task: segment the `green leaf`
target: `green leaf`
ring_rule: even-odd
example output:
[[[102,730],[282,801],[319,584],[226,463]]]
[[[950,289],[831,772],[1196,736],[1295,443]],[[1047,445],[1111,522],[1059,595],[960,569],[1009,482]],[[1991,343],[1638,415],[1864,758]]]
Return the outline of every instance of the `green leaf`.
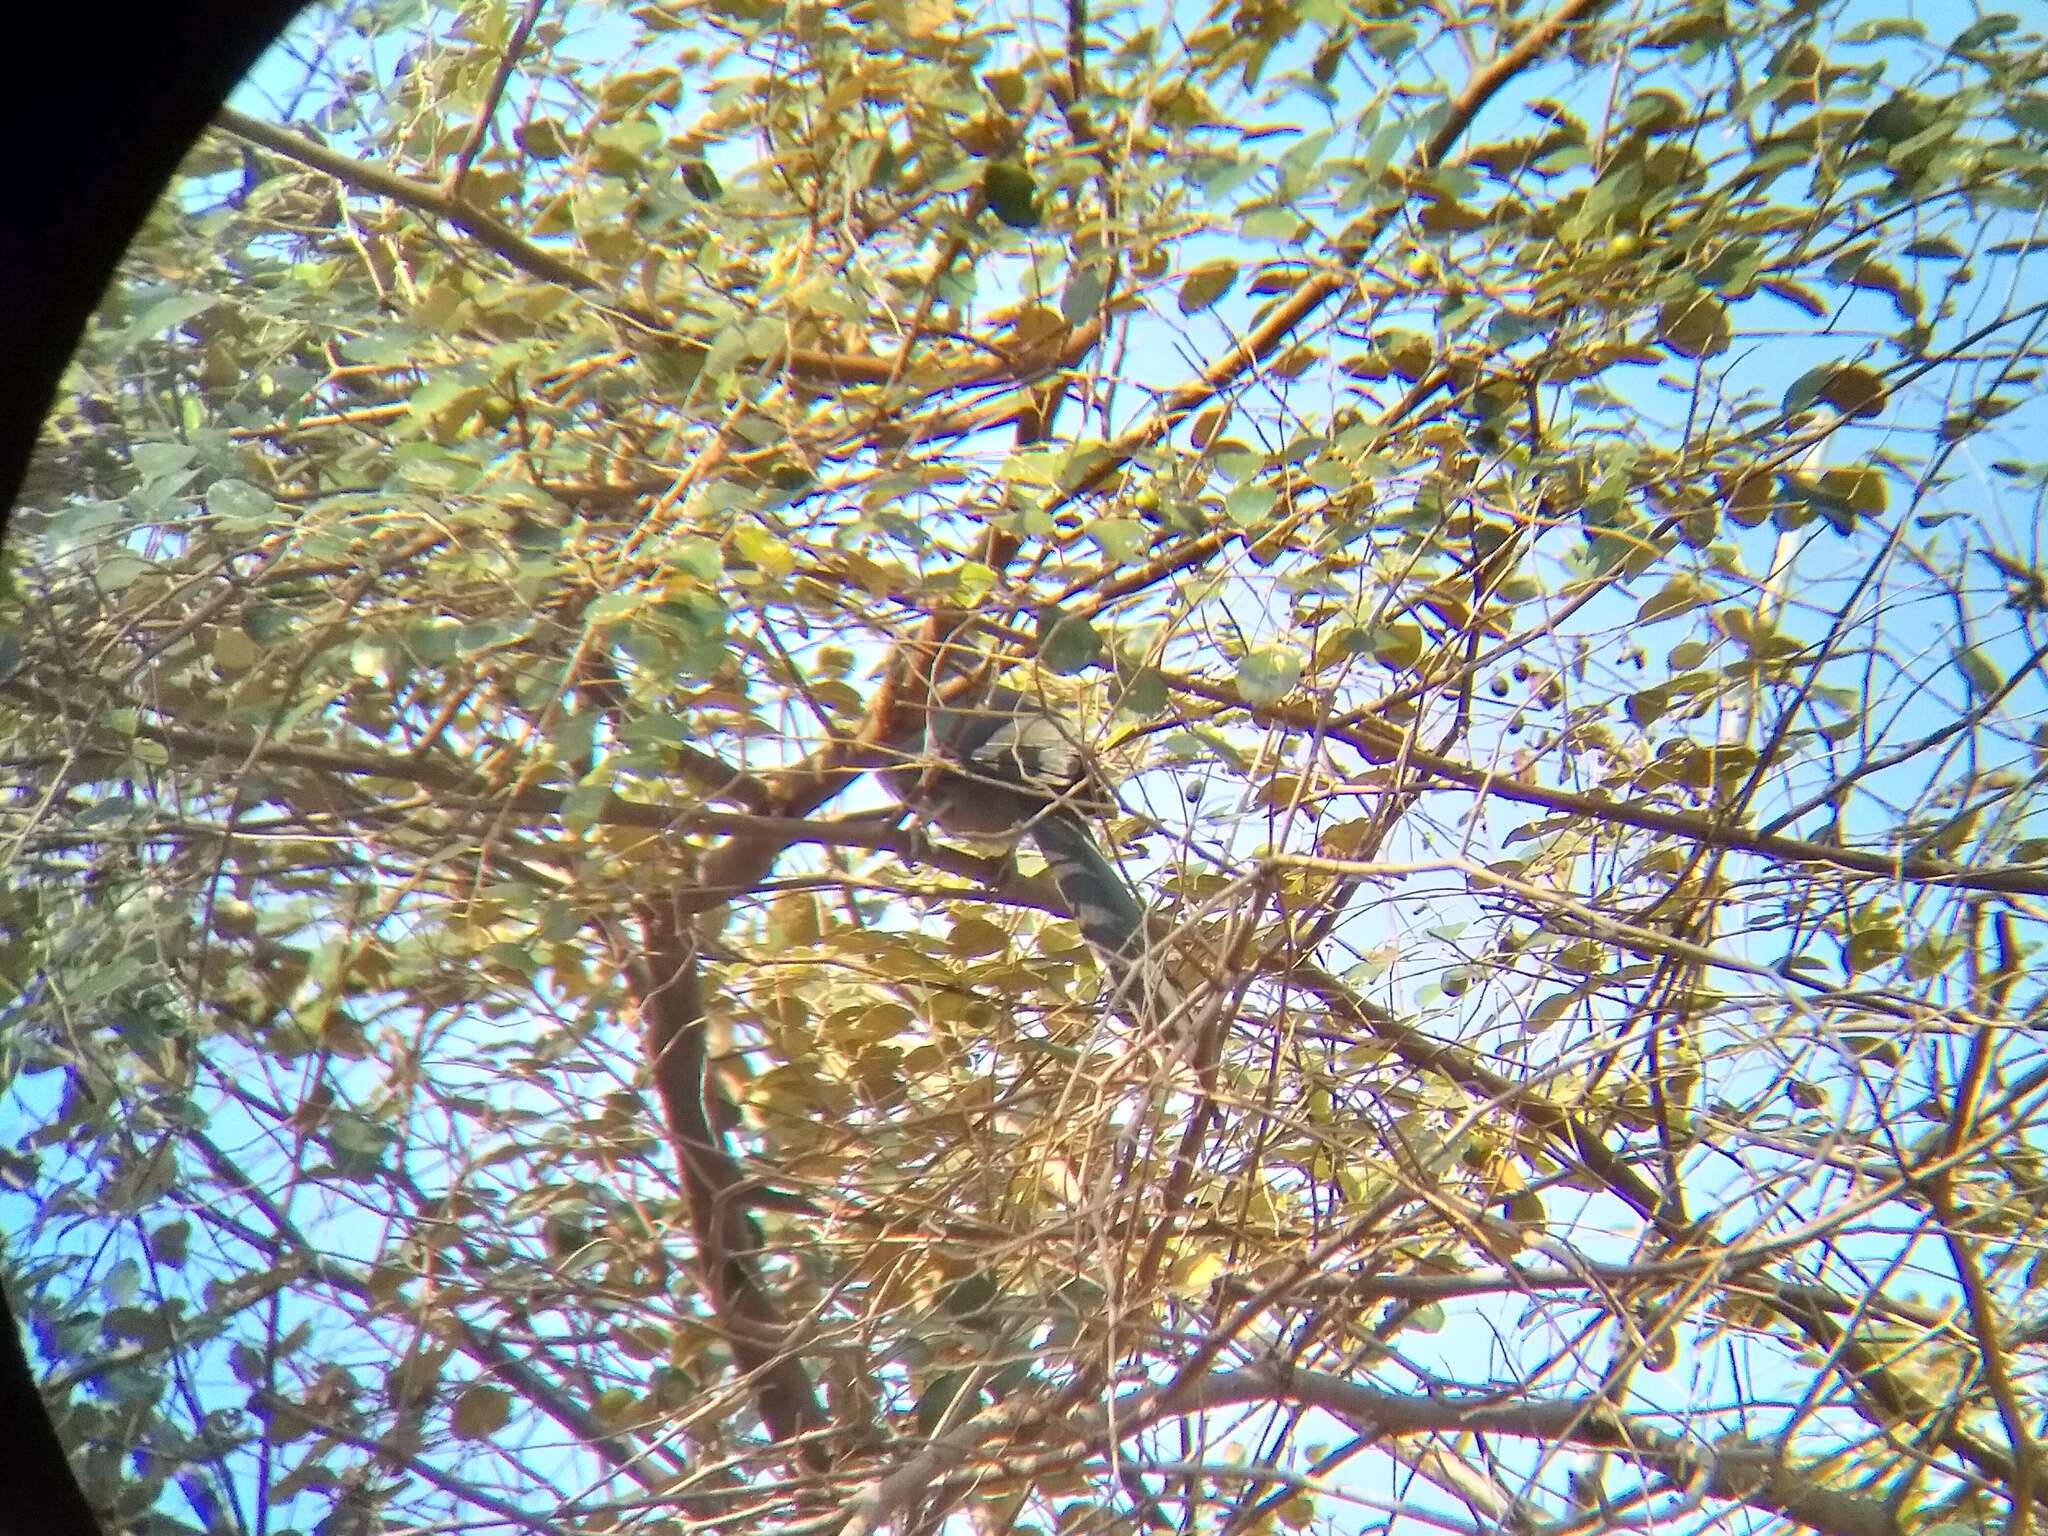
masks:
[[[1107,268],[1098,261],[1075,266],[1061,292],[1060,309],[1062,318],[1071,326],[1080,326],[1093,318],[1101,306],[1107,283]]]
[[[1021,71],[1014,68],[1005,68],[983,73],[981,82],[1007,113],[1015,113],[1021,110],[1028,99],[1029,85]]]
[[[1224,511],[1235,526],[1241,529],[1257,527],[1266,521],[1277,501],[1277,492],[1269,483],[1254,483],[1237,487],[1224,498]]]
[[[1639,623],[1648,623],[1718,600],[1719,594],[1713,587],[1691,573],[1681,573],[1672,577],[1656,592],[1640,604],[1637,617]]]
[[[1919,39],[1925,36],[1925,29],[1920,23],[1908,18],[1893,17],[1874,19],[1846,29],[1841,33],[1839,41],[1846,45],[1859,45],[1895,38]]]
[[[708,585],[715,586],[725,577],[725,566],[719,545],[711,539],[699,536],[687,536],[677,541],[665,554],[666,564]]]
[[[963,1370],[944,1371],[932,1379],[918,1399],[914,1411],[915,1418],[921,1431],[928,1435],[937,1432],[949,1419],[949,1411],[958,1397],[969,1385],[970,1373]]]
[[[425,491],[439,493],[459,490],[473,481],[476,473],[473,465],[429,443],[416,442],[407,445],[394,455],[393,473],[401,483]]]
[[[1962,261],[1967,253],[1948,236],[1936,235],[1914,240],[1902,248],[1902,255],[1925,260]]]
[[[1850,363],[1825,369],[1816,386],[1817,397],[1850,418],[1868,418],[1881,414],[1887,402],[1887,390],[1882,376],[1866,367]]]
[[[147,1238],[148,1251],[155,1262],[174,1268],[182,1267],[186,1259],[192,1224],[181,1218],[156,1227],[149,1232]]]
[[[1952,651],[1953,660],[1974,694],[1986,699],[1996,696],[2004,686],[2004,679],[2000,670],[1978,647],[1959,647]]]
[[[225,479],[214,482],[204,494],[208,513],[232,531],[243,532],[266,528],[279,521],[281,516],[278,504],[269,493],[248,482],[236,479]]]
[[[958,954],[971,957],[984,956],[1004,953],[1009,948],[1009,935],[1004,929],[984,918],[966,916],[956,920],[948,934],[948,947]]]
[[[564,158],[568,153],[568,145],[560,123],[555,118],[537,117],[517,127],[514,133],[514,140],[524,152],[537,160],[554,160]]]
[[[1233,287],[1239,274],[1239,264],[1231,260],[1215,260],[1196,266],[1184,278],[1179,291],[1178,304],[1182,315],[1193,315],[1211,308]]]
[[[1861,973],[1875,968],[1897,958],[1903,951],[1900,928],[1893,922],[1875,922],[1854,928],[1843,947],[1843,964],[1850,973]]]
[[[1626,708],[1629,719],[1640,728],[1646,728],[1668,710],[1671,697],[1669,690],[1662,687],[1654,687],[1633,693],[1627,700]]]
[[[1032,174],[1021,162],[1005,159],[988,162],[983,172],[982,189],[987,205],[1003,223],[1013,228],[1034,229],[1039,223],[1037,184]]]
[[[262,658],[263,652],[255,640],[238,627],[222,626],[214,631],[210,652],[215,665],[223,674],[247,671]]]
[[[905,39],[913,43],[922,42],[933,37],[956,15],[952,0],[884,0],[877,9],[887,25]]]
[[[1680,300],[1664,305],[1658,315],[1657,338],[1678,355],[1690,358],[1701,358],[1727,350],[1732,332],[1728,311],[1721,301],[1709,294],[1702,293],[1688,300]]]
[[[511,1403],[510,1394],[503,1389],[485,1383],[467,1387],[456,1399],[451,1414],[451,1424],[457,1436],[472,1440],[485,1439],[504,1427],[509,1420]]]
[[[992,568],[980,561],[966,560],[955,568],[956,583],[955,588],[959,601],[966,606],[980,601],[995,586],[996,574]]]
[[[2013,14],[2002,12],[1991,12],[1980,17],[1958,34],[1949,46],[1952,53],[1963,53],[1979,50],[1986,44],[2019,28],[2020,22]]]
[[[723,187],[710,164],[702,156],[693,156],[678,162],[678,171],[686,190],[694,197],[703,202],[713,202],[722,195]]]
[[[210,294],[178,294],[158,300],[143,311],[128,327],[130,341],[138,341],[177,327],[205,312],[221,302],[219,296]]]
[[[1102,551],[1106,562],[1112,565],[1122,565],[1143,557],[1149,547],[1150,537],[1145,524],[1135,519],[1101,518],[1091,522],[1085,530]]]
[[[188,442],[168,441],[145,441],[135,445],[130,454],[130,466],[142,482],[157,481],[185,470],[192,464],[197,454],[196,446]]]
[[[1046,608],[1039,614],[1040,662],[1058,675],[1071,675],[1084,669],[1100,658],[1105,649],[1101,637],[1085,617],[1062,617],[1056,609]]]
[[[1170,699],[1163,675],[1156,668],[1139,668],[1126,680],[1116,702],[1120,712],[1143,719],[1156,718],[1164,714]]]
[[[1293,689],[1299,681],[1303,665],[1301,655],[1289,649],[1270,647],[1250,652],[1240,659],[1236,672],[1236,683],[1239,694],[1246,702],[1256,706],[1269,706],[1276,703]]]
[[[1314,1524],[1320,1508],[1319,1502],[1312,1493],[1304,1492],[1291,1495],[1275,1508],[1274,1517],[1282,1528],[1289,1531],[1299,1531],[1311,1528]]]
[[[1383,665],[1398,670],[1414,665],[1422,657],[1425,641],[1420,625],[1408,622],[1374,624],[1364,633],[1365,648]]]
[[[1303,220],[1291,207],[1279,206],[1259,209],[1244,216],[1240,222],[1239,233],[1246,240],[1292,240],[1303,228]]]
[[[1872,465],[1823,469],[1812,486],[1818,498],[1838,505],[1851,513],[1872,516],[1882,513],[1888,505],[1888,485],[1883,471]]]
[[[1686,640],[1674,645],[1667,656],[1667,666],[1675,672],[1684,672],[1698,666],[1711,651],[1707,643],[1695,640]]]

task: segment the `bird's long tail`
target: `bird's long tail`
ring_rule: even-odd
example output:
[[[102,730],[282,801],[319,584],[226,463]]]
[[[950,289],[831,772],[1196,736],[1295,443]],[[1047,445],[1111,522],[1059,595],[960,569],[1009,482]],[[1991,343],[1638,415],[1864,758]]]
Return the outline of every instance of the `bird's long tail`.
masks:
[[[1045,860],[1054,884],[1090,946],[1106,968],[1118,995],[1118,1009],[1142,1032],[1181,1027],[1184,996],[1168,978],[1150,948],[1145,909],[1129,885],[1098,848],[1086,824],[1071,810],[1055,805],[1030,823],[1029,834]]]

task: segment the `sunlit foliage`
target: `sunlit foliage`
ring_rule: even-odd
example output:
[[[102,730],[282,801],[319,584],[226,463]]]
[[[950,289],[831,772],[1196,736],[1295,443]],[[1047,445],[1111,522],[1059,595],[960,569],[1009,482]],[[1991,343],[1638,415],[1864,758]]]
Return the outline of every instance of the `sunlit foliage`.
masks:
[[[0,625],[0,1042],[7,1277],[79,1473],[111,1523],[136,1531],[987,1532],[1729,1529],[2025,1532],[2043,1519],[2045,1056],[2035,1043],[2048,856],[2043,524],[2048,174],[2045,14],[1886,0],[1233,0],[1220,6],[460,2],[309,13],[167,188],[80,348],[13,523]],[[1101,834],[1154,910],[1157,952],[1192,998],[1175,1028],[1131,1028],[1034,861],[919,830],[876,790],[940,648],[1068,711],[1124,794]]]

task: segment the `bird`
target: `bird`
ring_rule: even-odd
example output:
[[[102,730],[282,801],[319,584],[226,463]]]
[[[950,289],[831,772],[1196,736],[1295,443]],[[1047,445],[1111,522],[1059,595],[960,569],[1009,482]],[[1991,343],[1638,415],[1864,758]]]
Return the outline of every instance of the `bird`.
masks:
[[[957,704],[932,703],[906,761],[883,774],[890,792],[948,834],[1014,845],[1027,837],[1044,858],[1055,888],[1115,986],[1121,1011],[1140,1029],[1163,1027],[1180,1007],[1183,998],[1155,964],[1148,964],[1147,908],[1091,835],[1087,818],[1114,809],[1113,798],[1074,728],[1036,700],[1002,686],[991,686]]]

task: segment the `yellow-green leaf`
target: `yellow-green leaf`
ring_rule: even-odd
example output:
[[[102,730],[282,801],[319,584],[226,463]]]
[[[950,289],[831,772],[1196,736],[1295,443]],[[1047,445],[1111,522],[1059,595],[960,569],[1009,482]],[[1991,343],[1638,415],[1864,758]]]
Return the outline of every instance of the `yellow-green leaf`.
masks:
[[[1881,414],[1888,399],[1884,378],[1874,370],[1859,365],[1847,364],[1830,369],[1817,384],[1816,396],[1849,417],[1866,418]]]
[[[214,633],[212,655],[216,667],[224,673],[244,671],[254,666],[261,656],[261,648],[239,627],[223,626]]]
[[[1270,647],[1249,653],[1239,661],[1236,677],[1238,692],[1248,703],[1259,706],[1273,705],[1290,692],[1299,680],[1302,669],[1302,660],[1298,653],[1286,649]]]
[[[1208,309],[1220,300],[1235,283],[1239,270],[1236,261],[1218,260],[1205,263],[1192,269],[1183,280],[1178,297],[1179,310],[1185,315],[1192,315]]]
[[[510,1396],[504,1389],[479,1383],[468,1388],[456,1399],[451,1417],[455,1434],[466,1439],[485,1439],[505,1426],[510,1417]]]
[[[1973,693],[1982,698],[1988,698],[1997,694],[2005,684],[1999,668],[1976,647],[1964,647],[1954,650],[1953,658]]]
[[[1669,579],[1659,590],[1641,603],[1638,613],[1639,623],[1649,623],[1715,601],[1719,595],[1714,588],[1690,573],[1681,573]]]
[[[987,205],[1003,223],[1013,228],[1028,229],[1038,226],[1037,185],[1031,172],[1022,164],[1014,160],[995,160],[988,163],[983,172],[982,186]]]
[[[1731,323],[1725,306],[1710,294],[1700,294],[1689,300],[1678,300],[1663,306],[1658,317],[1657,338],[1678,355],[1695,358],[1716,354],[1726,349],[1731,338]]]

